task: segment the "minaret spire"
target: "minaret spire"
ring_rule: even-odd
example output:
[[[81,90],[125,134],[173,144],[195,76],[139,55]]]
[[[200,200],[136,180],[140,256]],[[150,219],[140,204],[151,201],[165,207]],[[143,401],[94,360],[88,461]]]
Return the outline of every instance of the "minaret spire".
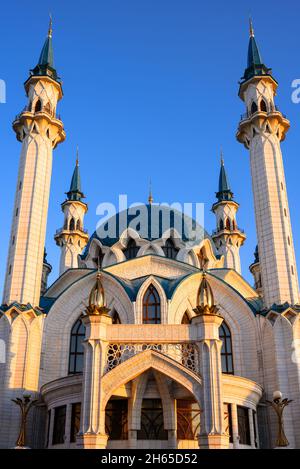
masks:
[[[149,191],[148,202],[151,206],[153,203],[152,187],[152,182],[150,177],[149,184]]]
[[[249,21],[249,26],[250,38],[253,37],[254,37],[254,31],[252,19],[250,16]]]
[[[78,257],[87,244],[89,237],[86,230],[84,228],[84,217],[88,209],[88,205],[81,200],[85,197],[81,189],[81,181],[79,169],[79,151],[77,145],[76,152],[76,162],[71,181],[70,189],[67,193],[67,198],[61,205],[64,216],[64,221],[63,228],[57,231],[54,237],[57,245],[61,248],[60,265],[60,275],[70,268],[78,268]]]
[[[247,59],[247,67],[242,78],[242,83],[249,80],[254,76],[267,75],[271,75],[271,70],[264,64],[257,44],[254,33],[253,23],[251,17],[249,20],[249,37],[250,35],[249,41]]]
[[[79,152],[78,147],[77,145],[76,154],[76,162],[74,171],[72,177],[69,191],[67,192],[68,200],[82,201],[80,200],[85,197],[81,189],[81,180],[79,168]]]
[[[52,38],[53,29],[52,25],[53,27],[52,20],[52,16],[50,12],[49,17],[49,23],[48,34],[48,38]]]
[[[54,58],[53,47],[52,42],[53,28],[52,16],[50,15],[48,30],[47,36],[38,60],[38,63],[35,68],[31,70],[31,75],[36,76],[48,76],[57,81],[58,81],[57,73],[54,66]]]
[[[239,206],[239,204],[233,200],[233,193],[231,190],[224,163],[223,152],[221,148],[220,157],[220,168],[218,192],[216,194],[217,202],[213,204],[212,209],[216,216],[216,229],[213,233],[212,237],[218,250],[219,254],[224,256],[224,267],[228,268],[232,268],[241,273],[239,250],[246,238],[245,234],[237,227],[236,216]]]
[[[219,202],[223,200],[230,200],[233,198],[233,194],[230,188],[229,182],[225,168],[224,161],[223,152],[221,148],[220,161],[220,168],[219,183],[218,192],[216,193],[216,197],[217,197]]]

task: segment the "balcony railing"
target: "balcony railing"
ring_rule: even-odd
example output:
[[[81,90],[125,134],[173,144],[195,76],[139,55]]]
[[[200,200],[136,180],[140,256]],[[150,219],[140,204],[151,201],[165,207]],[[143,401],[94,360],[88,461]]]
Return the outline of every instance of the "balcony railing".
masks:
[[[86,229],[79,229],[69,230],[66,228],[59,228],[61,229],[57,229],[55,233],[57,235],[63,232],[64,231],[77,231],[82,232],[86,234],[88,234],[88,230]]]
[[[146,350],[154,350],[173,359],[182,365],[195,373],[199,373],[199,357],[197,345],[193,343],[174,343],[168,344],[164,343],[162,344],[136,343],[116,344],[110,343],[107,350],[106,368],[106,372],[108,372],[125,361],[140,353],[144,352]]]
[[[245,233],[244,229],[239,228],[241,227],[236,227],[233,229],[228,229],[225,227],[222,229],[216,229],[212,231],[212,235],[214,235],[224,231],[238,231],[244,234]]]
[[[268,115],[273,113],[274,112],[281,112],[278,106],[276,104],[275,107],[271,109],[271,111],[270,112],[266,112],[259,110],[258,110],[253,113],[247,112],[241,115],[241,119],[240,120],[242,121],[250,119],[251,117],[257,113],[259,113],[263,112]],[[285,114],[281,113],[284,119],[285,118],[286,120],[287,116]]]
[[[20,119],[20,118],[24,112],[29,112],[27,113],[35,114],[44,113],[58,120],[61,120],[61,115],[59,114],[56,115],[50,111],[44,108],[39,111],[35,113],[27,106],[25,106],[21,112],[15,116],[15,121]]]

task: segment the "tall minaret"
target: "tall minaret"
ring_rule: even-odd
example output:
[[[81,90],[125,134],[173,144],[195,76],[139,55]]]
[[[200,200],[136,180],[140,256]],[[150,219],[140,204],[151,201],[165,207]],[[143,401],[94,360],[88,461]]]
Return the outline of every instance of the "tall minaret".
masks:
[[[81,190],[81,181],[79,169],[78,150],[77,148],[77,154],[76,163],[71,182],[70,189],[67,193],[67,199],[62,204],[62,210],[64,214],[64,225],[62,229],[58,230],[55,236],[56,244],[61,247],[60,268],[60,275],[70,268],[78,268],[78,255],[82,252],[88,241],[88,235],[84,228],[84,216],[88,209],[87,205],[81,200],[85,197]]]
[[[237,133],[237,138],[250,152],[250,159],[254,200],[259,257],[261,271],[263,295],[265,307],[270,307],[274,304],[282,304],[286,302],[295,305],[299,300],[298,280],[288,202],[280,142],[285,139],[285,135],[290,125],[288,119],[279,111],[274,102],[274,98],[278,84],[271,74],[271,70],[264,65],[257,46],[252,25],[250,21],[250,39],[248,51],[248,64],[240,84],[239,95],[246,105],[246,114],[242,116]]]
[[[62,87],[54,67],[52,43],[52,21],[50,20],[48,35],[44,44],[37,66],[33,69],[24,85],[28,101],[26,108],[18,115],[13,123],[13,128],[16,133],[17,138],[22,144],[10,239],[4,290],[3,303],[9,304],[15,301],[24,304],[39,305],[43,263],[47,217],[52,167],[52,150],[65,139],[65,134],[61,120],[56,115],[57,102],[62,98]]]
[[[221,165],[219,179],[219,188],[216,194],[217,202],[213,204],[212,209],[216,216],[216,229],[213,234],[212,237],[215,243],[219,254],[224,255],[224,267],[234,269],[239,273],[241,273],[240,257],[239,252],[240,248],[243,244],[246,238],[245,234],[238,228],[236,220],[236,214],[239,207],[239,204],[233,200],[233,194],[230,188],[224,164],[223,156],[221,153]]]

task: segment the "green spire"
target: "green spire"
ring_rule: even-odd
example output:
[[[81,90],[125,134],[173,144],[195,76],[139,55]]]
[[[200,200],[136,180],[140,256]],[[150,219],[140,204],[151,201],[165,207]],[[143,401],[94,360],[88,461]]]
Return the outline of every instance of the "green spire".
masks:
[[[68,193],[67,191],[68,200],[73,201],[82,201],[80,200],[85,197],[81,190],[81,181],[79,167],[79,157],[78,146],[77,148],[76,163],[72,178],[70,188]]]
[[[255,76],[270,75],[271,69],[267,68],[263,62],[261,55],[258,48],[254,34],[253,24],[250,18],[250,36],[248,50],[247,67],[244,73],[243,80],[246,81],[250,79]]]
[[[219,179],[219,188],[217,194],[216,192],[216,196],[219,202],[233,199],[233,194],[230,188],[229,181],[226,172],[224,164],[223,155],[221,150],[221,163]]]
[[[56,71],[54,67],[54,58],[52,42],[52,17],[50,16],[49,26],[48,30],[48,34],[44,44],[39,58],[38,63],[35,68],[31,71],[32,75],[44,76],[48,76],[55,80],[58,79]]]

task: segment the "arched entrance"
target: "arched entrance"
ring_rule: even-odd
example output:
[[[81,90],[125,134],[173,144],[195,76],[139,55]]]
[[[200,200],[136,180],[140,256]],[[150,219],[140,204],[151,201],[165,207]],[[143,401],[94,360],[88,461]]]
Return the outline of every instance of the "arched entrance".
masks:
[[[107,396],[102,407],[105,412],[105,430],[109,437],[107,448],[144,448],[148,449],[187,448],[198,448],[198,441],[197,436],[200,430],[200,416],[201,412],[199,403],[201,383],[201,378],[180,364],[156,351],[148,350],[133,357],[106,374],[102,379],[102,387],[103,395]]]

